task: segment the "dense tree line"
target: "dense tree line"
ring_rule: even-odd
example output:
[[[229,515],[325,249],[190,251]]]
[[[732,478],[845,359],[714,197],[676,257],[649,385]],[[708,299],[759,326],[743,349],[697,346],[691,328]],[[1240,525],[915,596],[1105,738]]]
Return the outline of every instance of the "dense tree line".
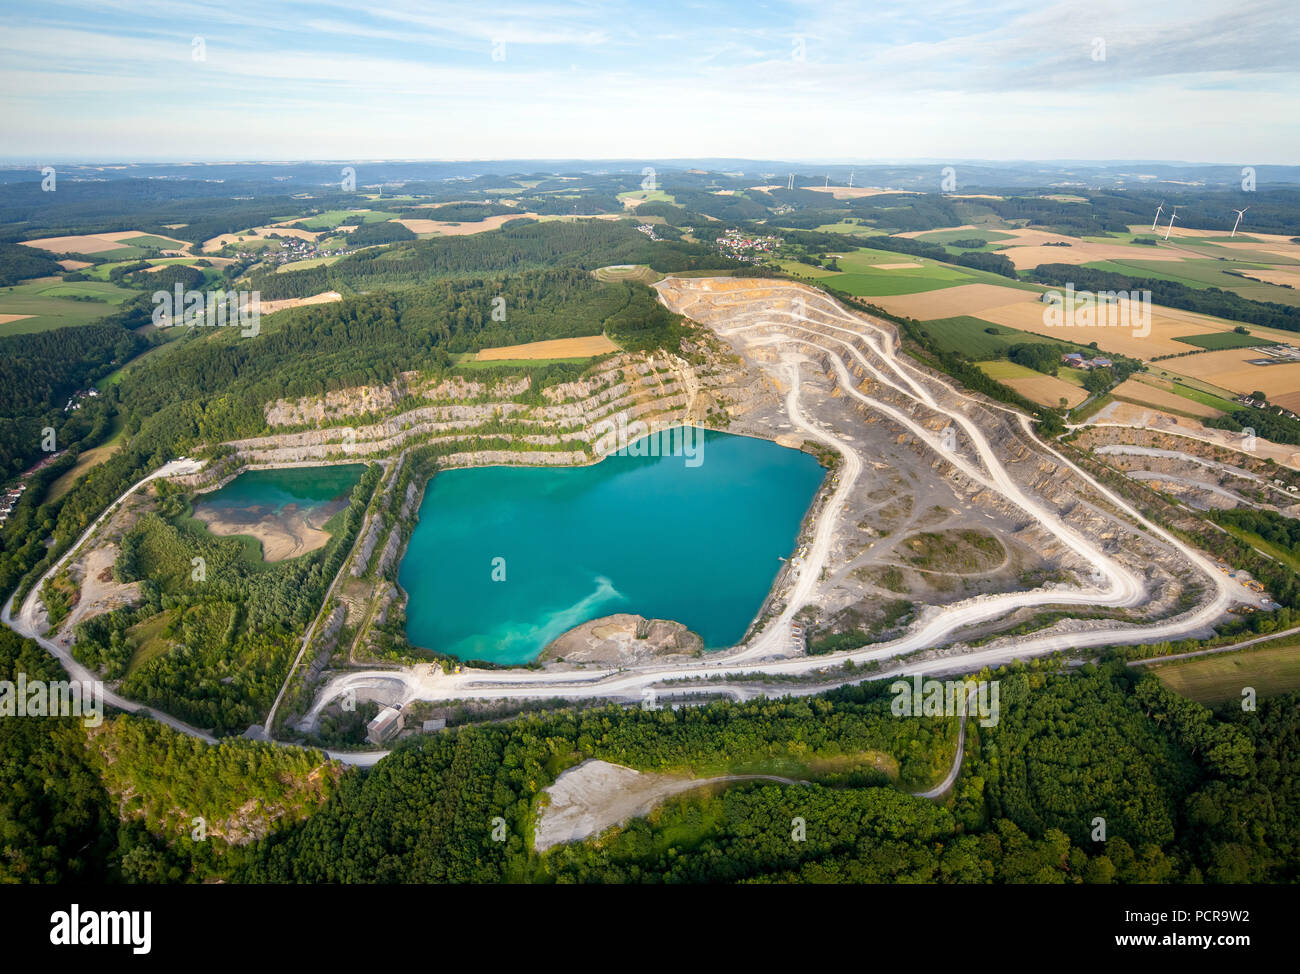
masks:
[[[94,324],[19,335],[0,337],[0,483],[26,468],[42,456],[42,429],[51,425],[59,432],[69,417],[63,410],[68,398],[78,389],[85,389],[149,345],[141,336],[115,324]],[[73,441],[69,435],[56,435],[56,442],[60,449]]]
[[[1232,509],[1211,512],[1211,516],[1218,523],[1232,526],[1244,531],[1257,535],[1278,548],[1300,558],[1300,520],[1270,511],[1239,507]]]
[[[46,252],[32,247],[6,243],[0,243],[0,287],[7,287],[27,279],[61,274],[63,270],[55,258]]]
[[[1253,429],[1256,435],[1275,442],[1300,445],[1300,422],[1272,410],[1252,407],[1242,407],[1224,415],[1204,420],[1205,425],[1239,433],[1248,428]]]
[[[416,234],[405,226],[395,222],[379,222],[363,223],[347,234],[347,241],[350,246],[366,246],[386,244],[403,241],[416,240]]]

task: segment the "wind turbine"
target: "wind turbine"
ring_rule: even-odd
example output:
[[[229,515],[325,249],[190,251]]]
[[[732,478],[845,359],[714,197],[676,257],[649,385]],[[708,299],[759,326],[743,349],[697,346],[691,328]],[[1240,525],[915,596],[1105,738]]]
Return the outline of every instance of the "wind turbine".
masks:
[[[849,188],[852,188],[854,179],[855,171],[851,171],[849,182],[848,184]]]
[[[1178,207],[1174,206],[1172,211],[1169,223],[1166,231],[1165,240],[1168,240],[1173,224],[1177,217],[1176,211]]]
[[[1243,216],[1248,207],[1233,211],[1237,213],[1237,217],[1231,236],[1234,237]]]
[[[1155,216],[1153,220],[1152,228],[1153,232],[1156,228],[1158,220],[1163,208],[1163,200],[1158,207]]]

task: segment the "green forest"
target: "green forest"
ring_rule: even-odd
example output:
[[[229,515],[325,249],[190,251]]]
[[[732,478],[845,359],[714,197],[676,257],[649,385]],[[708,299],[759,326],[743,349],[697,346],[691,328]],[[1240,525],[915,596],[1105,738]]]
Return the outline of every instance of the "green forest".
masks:
[[[369,771],[345,770],[309,751],[235,739],[211,747],[149,720],[118,716],[89,731],[73,719],[0,720],[0,881],[197,882],[212,878],[249,882],[697,882],[1180,883],[1295,882],[1300,875],[1300,696],[1263,699],[1254,713],[1230,705],[1215,712],[1171,693],[1156,678],[1117,661],[1070,670],[1047,663],[985,674],[1001,681],[1001,720],[992,728],[969,724],[964,766],[952,796],[936,802],[907,794],[940,778],[954,756],[956,719],[893,717],[885,683],[844,688],[811,698],[711,704],[677,711],[604,708],[533,715],[412,738]],[[703,776],[755,771],[792,777],[807,784],[742,783],[688,793],[606,835],[537,854],[530,846],[539,795],[562,771],[592,757],[641,769]],[[0,635],[0,679],[56,677],[58,669],[38,646],[4,630]],[[232,812],[254,797],[266,813],[241,832],[232,829]],[[192,838],[192,816],[201,816],[210,832],[202,842]],[[492,836],[497,817],[507,823],[502,842]],[[804,819],[802,842],[794,839],[795,818]],[[1098,819],[1105,819],[1105,840],[1095,839]]]

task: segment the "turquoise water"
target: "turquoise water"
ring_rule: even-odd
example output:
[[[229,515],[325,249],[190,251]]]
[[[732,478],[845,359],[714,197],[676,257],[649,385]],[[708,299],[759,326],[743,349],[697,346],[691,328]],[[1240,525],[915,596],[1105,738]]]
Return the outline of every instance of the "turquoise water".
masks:
[[[360,480],[366,469],[364,464],[350,464],[247,471],[217,491],[198,496],[195,507],[222,511],[250,509],[265,515],[277,515],[290,506],[308,510],[335,500],[345,500],[352,489]]]
[[[777,558],[791,555],[801,520],[823,478],[824,470],[812,456],[762,440],[703,430],[704,442],[695,466],[685,457],[610,456],[594,466],[553,469],[499,467],[453,470],[437,474],[427,491],[398,579],[409,595],[407,635],[413,644],[461,658],[512,664],[533,660],[550,641],[581,622],[618,612],[679,621],[700,635],[710,650],[736,644],[758,611],[781,565]]]

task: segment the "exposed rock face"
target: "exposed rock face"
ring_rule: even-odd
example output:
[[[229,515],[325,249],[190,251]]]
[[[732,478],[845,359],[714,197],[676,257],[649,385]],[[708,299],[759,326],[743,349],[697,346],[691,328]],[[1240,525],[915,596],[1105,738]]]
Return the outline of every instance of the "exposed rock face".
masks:
[[[437,461],[442,467],[489,464],[534,465],[568,465],[592,462],[608,450],[609,430],[633,428],[644,434],[688,422],[703,422],[711,415],[739,414],[764,390],[753,376],[714,356],[697,365],[661,352],[654,356],[641,353],[616,355],[593,374],[540,390],[540,401],[528,399],[532,381],[525,377],[486,383],[457,378],[440,381],[422,380],[417,373],[403,373],[387,385],[359,387],[291,401],[279,400],[266,408],[267,425],[296,428],[272,435],[230,442],[241,464],[268,464],[357,459],[390,455],[417,444],[465,444],[464,450],[450,450]],[[502,439],[522,446],[521,450],[499,449]],[[391,411],[414,401],[421,404],[396,414]],[[337,425],[356,416],[358,426]]]
[[[399,518],[404,521],[408,518],[417,494],[417,486],[413,480],[408,485],[402,507],[399,514]]]
[[[703,640],[680,623],[666,620],[649,620],[635,614],[616,614],[584,623],[560,636],[545,649],[539,658],[544,662],[562,660],[567,663],[636,664],[673,657],[689,657],[703,651]]]
[[[361,544],[357,555],[353,562],[350,570],[353,577],[360,577],[365,571],[384,525],[383,518],[376,517],[372,522]]]
[[[376,574],[383,575],[396,557],[401,546],[401,532],[398,527],[394,527],[383,550],[376,569]]]

